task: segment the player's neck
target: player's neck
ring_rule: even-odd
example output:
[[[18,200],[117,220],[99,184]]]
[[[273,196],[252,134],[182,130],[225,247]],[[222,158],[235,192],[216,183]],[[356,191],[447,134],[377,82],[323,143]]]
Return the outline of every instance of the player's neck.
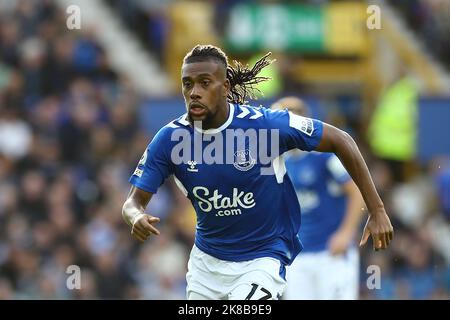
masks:
[[[228,119],[230,110],[228,102],[225,102],[225,105],[220,107],[217,113],[213,119],[207,123],[205,121],[202,125],[204,130],[215,129],[220,128]]]

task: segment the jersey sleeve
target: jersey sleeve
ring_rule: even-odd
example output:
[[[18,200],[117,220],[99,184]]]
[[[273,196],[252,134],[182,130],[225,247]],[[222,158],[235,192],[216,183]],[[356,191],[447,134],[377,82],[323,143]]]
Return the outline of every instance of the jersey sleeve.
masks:
[[[166,178],[173,173],[173,166],[168,155],[167,147],[169,144],[170,139],[167,138],[167,129],[163,128],[156,134],[144,152],[132,176],[130,177],[129,182],[138,188],[151,193],[156,193],[158,188],[161,186]]]
[[[352,179],[341,162],[337,156],[333,154],[332,153],[326,161],[326,165],[327,169],[330,173],[334,180],[338,182],[340,184],[344,184],[350,180]]]
[[[294,149],[299,149],[307,151],[315,150],[321,141],[323,129],[323,123],[319,120],[309,118],[296,115],[286,110],[278,111],[272,112],[270,117],[271,127],[279,130],[280,138],[280,143],[285,146],[286,151]]]

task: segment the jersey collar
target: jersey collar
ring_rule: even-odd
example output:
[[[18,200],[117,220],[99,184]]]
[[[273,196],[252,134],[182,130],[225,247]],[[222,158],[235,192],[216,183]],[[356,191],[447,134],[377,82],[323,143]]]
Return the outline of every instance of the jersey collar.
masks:
[[[231,123],[233,119],[234,115],[234,108],[235,108],[233,104],[229,103],[229,114],[227,119],[225,123],[220,126],[219,128],[215,128],[204,130],[198,129],[200,128],[194,128],[199,132],[200,132],[204,134],[215,134],[220,132],[227,128]],[[183,125],[185,126],[189,126],[190,124],[188,120],[186,119],[187,117],[187,113],[185,113],[180,119],[178,122]]]

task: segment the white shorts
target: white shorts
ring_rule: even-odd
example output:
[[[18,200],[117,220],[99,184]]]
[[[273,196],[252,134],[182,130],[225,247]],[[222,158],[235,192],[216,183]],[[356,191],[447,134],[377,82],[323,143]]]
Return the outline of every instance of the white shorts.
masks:
[[[205,299],[214,300],[271,300],[278,299],[282,295],[286,285],[286,282],[280,274],[284,269],[279,260],[270,257],[260,258],[248,261],[238,262],[224,261],[211,256],[203,252],[194,245],[189,258],[188,267],[188,271],[186,276],[187,284],[187,299],[192,300],[201,300]]]
[[[327,250],[311,253],[300,253],[293,262],[291,266],[287,267],[287,287],[283,299],[290,300],[311,300],[315,299],[324,300],[354,300],[358,299],[359,283],[359,253],[356,248],[352,247],[344,255],[332,256]]]

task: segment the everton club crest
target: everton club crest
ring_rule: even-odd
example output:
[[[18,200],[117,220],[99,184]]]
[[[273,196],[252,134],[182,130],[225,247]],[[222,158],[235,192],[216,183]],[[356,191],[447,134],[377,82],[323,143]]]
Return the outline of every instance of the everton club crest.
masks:
[[[241,171],[247,171],[251,169],[255,165],[256,161],[252,156],[249,150],[247,149],[245,150],[237,151],[234,155],[234,162],[233,164],[235,168]]]

